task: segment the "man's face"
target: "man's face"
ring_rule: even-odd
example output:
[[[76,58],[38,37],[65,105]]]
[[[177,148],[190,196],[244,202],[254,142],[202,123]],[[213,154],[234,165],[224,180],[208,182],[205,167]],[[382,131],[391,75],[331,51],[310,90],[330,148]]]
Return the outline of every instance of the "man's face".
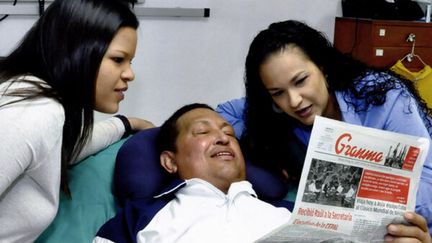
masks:
[[[172,157],[176,168],[173,172],[177,172],[180,178],[184,179],[199,178],[205,180],[218,188],[222,191],[226,192],[232,182],[245,180],[245,166],[244,159],[237,140],[236,140],[233,128],[217,113],[209,109],[201,108],[190,110],[177,120],[177,128],[179,132],[176,142],[177,152],[173,153]]]

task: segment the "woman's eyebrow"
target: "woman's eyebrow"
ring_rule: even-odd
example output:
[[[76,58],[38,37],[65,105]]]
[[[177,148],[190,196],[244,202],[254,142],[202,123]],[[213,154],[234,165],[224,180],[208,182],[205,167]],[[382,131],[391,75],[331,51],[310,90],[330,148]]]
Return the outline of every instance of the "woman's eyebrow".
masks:
[[[306,71],[301,71],[297,73],[292,77],[291,81],[296,81],[304,77],[305,75],[306,77]]]

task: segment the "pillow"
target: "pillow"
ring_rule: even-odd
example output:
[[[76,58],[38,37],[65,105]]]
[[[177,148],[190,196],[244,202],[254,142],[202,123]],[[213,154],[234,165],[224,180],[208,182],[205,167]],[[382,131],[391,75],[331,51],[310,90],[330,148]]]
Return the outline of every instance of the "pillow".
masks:
[[[263,169],[254,165],[248,161],[246,161],[246,179],[252,184],[254,189],[258,196],[260,198],[264,200],[275,200],[284,198],[287,193],[288,189],[287,184],[280,177],[275,175],[271,172]]]
[[[168,185],[172,178],[168,172],[161,167],[159,160],[159,156],[156,151],[156,137],[160,129],[161,128],[157,127],[142,131],[136,134],[127,141],[125,143],[118,152],[114,178],[114,190],[119,204],[122,206],[126,200],[134,198],[145,198],[152,197],[158,194],[164,187]]]
[[[112,181],[116,155],[119,149],[126,140],[125,138],[113,144],[96,154],[88,157],[68,170],[69,184],[72,195],[72,199],[67,198],[63,193],[60,193],[60,202],[58,212],[54,220],[51,224],[36,241],[46,243],[71,242],[91,242],[99,228],[116,213],[116,206],[114,197],[112,193]]]

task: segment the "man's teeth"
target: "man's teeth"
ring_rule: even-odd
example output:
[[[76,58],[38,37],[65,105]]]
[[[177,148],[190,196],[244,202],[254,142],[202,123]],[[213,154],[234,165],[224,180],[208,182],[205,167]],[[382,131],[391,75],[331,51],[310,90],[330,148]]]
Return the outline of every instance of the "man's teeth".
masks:
[[[229,156],[232,154],[228,152],[220,152],[215,155],[217,156]]]

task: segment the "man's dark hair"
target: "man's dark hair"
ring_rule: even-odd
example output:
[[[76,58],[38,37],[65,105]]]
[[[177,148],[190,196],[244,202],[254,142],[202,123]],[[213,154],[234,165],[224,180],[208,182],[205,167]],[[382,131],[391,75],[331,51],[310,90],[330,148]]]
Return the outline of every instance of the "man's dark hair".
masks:
[[[209,109],[213,111],[215,110],[208,105],[199,103],[189,104],[184,106],[179,109],[164,122],[161,127],[156,140],[156,145],[158,154],[160,154],[166,150],[175,152],[177,151],[176,146],[176,140],[178,136],[179,132],[177,125],[178,119],[186,113],[192,110],[200,108]]]

